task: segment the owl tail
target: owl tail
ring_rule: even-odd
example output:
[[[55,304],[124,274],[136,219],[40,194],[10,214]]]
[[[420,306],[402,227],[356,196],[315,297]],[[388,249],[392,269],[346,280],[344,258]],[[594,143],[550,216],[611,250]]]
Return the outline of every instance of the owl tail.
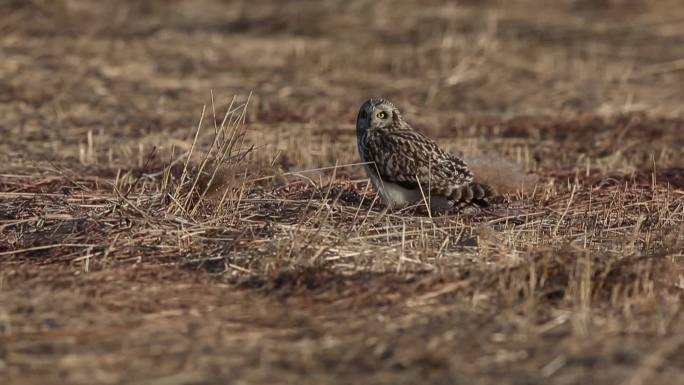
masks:
[[[489,198],[495,195],[494,189],[490,185],[474,182],[455,188],[448,199],[453,203],[454,207],[462,208],[468,206],[489,207]]]

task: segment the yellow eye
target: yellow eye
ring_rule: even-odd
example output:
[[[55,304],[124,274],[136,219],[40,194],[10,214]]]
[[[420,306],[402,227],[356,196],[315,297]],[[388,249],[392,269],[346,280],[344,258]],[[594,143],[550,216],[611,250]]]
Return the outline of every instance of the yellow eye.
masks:
[[[386,112],[382,111],[381,111],[377,113],[376,116],[381,119],[385,119],[387,116]]]

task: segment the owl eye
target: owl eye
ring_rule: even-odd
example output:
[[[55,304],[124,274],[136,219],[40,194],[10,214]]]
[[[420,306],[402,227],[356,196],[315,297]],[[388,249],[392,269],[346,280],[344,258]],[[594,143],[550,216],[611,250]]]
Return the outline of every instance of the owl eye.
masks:
[[[387,118],[387,113],[383,111],[381,111],[376,114],[376,115],[378,118],[383,119]]]

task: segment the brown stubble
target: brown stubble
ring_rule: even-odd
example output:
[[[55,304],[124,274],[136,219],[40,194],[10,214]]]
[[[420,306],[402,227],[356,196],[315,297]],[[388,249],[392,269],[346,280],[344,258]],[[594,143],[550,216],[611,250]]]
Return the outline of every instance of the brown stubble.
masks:
[[[247,383],[287,382],[388,383],[672,383],[681,377],[684,204],[682,123],[681,14],[679,4],[559,1],[538,18],[539,3],[527,1],[463,5],[352,1],[335,3],[335,12],[314,1],[303,8],[272,2],[121,2],[116,6],[68,0],[51,2],[12,2],[0,18],[3,81],[0,111],[0,377],[19,384],[67,383],[219,382],[237,378]],[[536,178],[533,186],[504,195],[493,208],[472,216],[385,213],[359,166],[352,120],[362,99],[380,94],[396,102],[409,122],[451,150],[469,157],[505,159]]]

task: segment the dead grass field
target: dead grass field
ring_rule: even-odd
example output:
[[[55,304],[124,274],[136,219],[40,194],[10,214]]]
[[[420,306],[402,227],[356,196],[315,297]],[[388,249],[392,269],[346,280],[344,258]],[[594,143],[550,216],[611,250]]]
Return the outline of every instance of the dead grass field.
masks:
[[[163,1],[9,0],[0,4],[0,383],[5,384],[530,384],[677,384],[684,376],[684,10],[676,0],[446,1]],[[403,108],[406,119],[450,149],[471,157],[508,159],[540,178],[535,190],[503,196],[493,208],[474,217],[385,214],[357,163],[354,121],[360,102],[372,95],[384,95]],[[222,180],[222,186],[207,188],[208,180]]]

